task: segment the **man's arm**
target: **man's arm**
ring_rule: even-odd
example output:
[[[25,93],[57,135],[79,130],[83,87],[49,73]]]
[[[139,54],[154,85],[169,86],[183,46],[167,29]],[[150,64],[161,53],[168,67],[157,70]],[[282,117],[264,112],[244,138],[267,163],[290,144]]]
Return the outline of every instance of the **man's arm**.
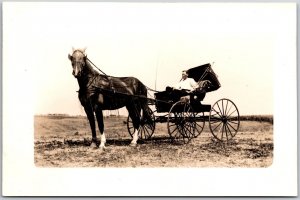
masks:
[[[192,78],[190,78],[190,85],[193,89],[191,90],[193,91],[199,87],[198,83]]]

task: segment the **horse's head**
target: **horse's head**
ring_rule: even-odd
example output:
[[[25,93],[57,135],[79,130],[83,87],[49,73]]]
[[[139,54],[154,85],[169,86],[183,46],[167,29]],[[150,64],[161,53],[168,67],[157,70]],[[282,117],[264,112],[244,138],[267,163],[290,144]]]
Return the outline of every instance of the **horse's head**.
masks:
[[[85,53],[85,49],[78,49],[74,50],[73,48],[73,52],[71,56],[69,53],[68,57],[70,60],[72,64],[73,70],[72,74],[77,78],[81,76],[83,72],[84,66],[86,65],[86,61],[87,55]]]

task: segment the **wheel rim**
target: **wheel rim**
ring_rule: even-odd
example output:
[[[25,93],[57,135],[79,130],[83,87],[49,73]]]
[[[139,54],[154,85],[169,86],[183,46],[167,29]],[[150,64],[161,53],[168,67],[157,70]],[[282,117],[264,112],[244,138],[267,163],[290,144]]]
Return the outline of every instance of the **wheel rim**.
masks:
[[[155,128],[155,118],[154,114],[151,109],[148,109],[149,117],[151,118],[147,119],[145,118],[143,114],[142,113],[140,128],[139,126],[138,135],[139,139],[143,140],[151,138],[154,132]],[[128,115],[127,122],[127,128],[129,133],[131,137],[133,137],[134,131],[135,129],[133,125],[132,119]]]
[[[195,119],[195,115],[192,108],[189,103],[184,103],[179,101],[172,106],[169,112],[167,122],[168,132],[172,141],[178,143],[188,143],[195,135],[195,130],[196,124]]]
[[[215,138],[219,140],[220,141],[228,141],[232,139],[237,133],[239,129],[240,121],[238,108],[237,107],[231,100],[227,99],[220,99],[212,106],[209,117],[209,125],[211,132]]]
[[[196,121],[195,134],[194,136],[195,138],[199,136],[202,132],[204,128],[205,124],[204,112],[199,112],[201,113],[196,113],[195,115]]]

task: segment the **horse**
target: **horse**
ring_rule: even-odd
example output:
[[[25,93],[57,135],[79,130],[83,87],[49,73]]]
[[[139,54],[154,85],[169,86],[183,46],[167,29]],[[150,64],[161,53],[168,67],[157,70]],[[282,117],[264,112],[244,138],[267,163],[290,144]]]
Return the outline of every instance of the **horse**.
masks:
[[[81,104],[83,106],[89,122],[92,134],[92,141],[91,145],[94,149],[99,147],[99,141],[96,135],[96,131],[95,114],[97,121],[100,134],[100,148],[103,149],[105,148],[106,139],[104,131],[103,110],[112,110],[121,108],[125,106],[127,109],[134,127],[134,132],[130,146],[137,146],[138,132],[141,122],[141,110],[144,116],[148,116],[147,89],[145,85],[135,77],[115,77],[102,74],[92,67],[92,62],[88,59],[84,49],[73,49],[72,55],[68,54],[68,57],[71,62],[73,70],[72,73],[77,80],[79,85],[78,97]]]

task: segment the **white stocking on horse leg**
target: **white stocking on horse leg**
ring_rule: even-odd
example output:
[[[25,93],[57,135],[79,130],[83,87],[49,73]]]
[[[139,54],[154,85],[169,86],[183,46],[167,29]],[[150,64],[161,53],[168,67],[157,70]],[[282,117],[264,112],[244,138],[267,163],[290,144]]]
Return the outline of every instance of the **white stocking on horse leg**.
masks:
[[[101,149],[107,148],[105,147],[106,139],[104,132],[100,137],[101,141],[100,146]]]
[[[133,133],[133,138],[131,142],[131,146],[136,146],[138,138],[138,130],[135,130],[134,135]]]

